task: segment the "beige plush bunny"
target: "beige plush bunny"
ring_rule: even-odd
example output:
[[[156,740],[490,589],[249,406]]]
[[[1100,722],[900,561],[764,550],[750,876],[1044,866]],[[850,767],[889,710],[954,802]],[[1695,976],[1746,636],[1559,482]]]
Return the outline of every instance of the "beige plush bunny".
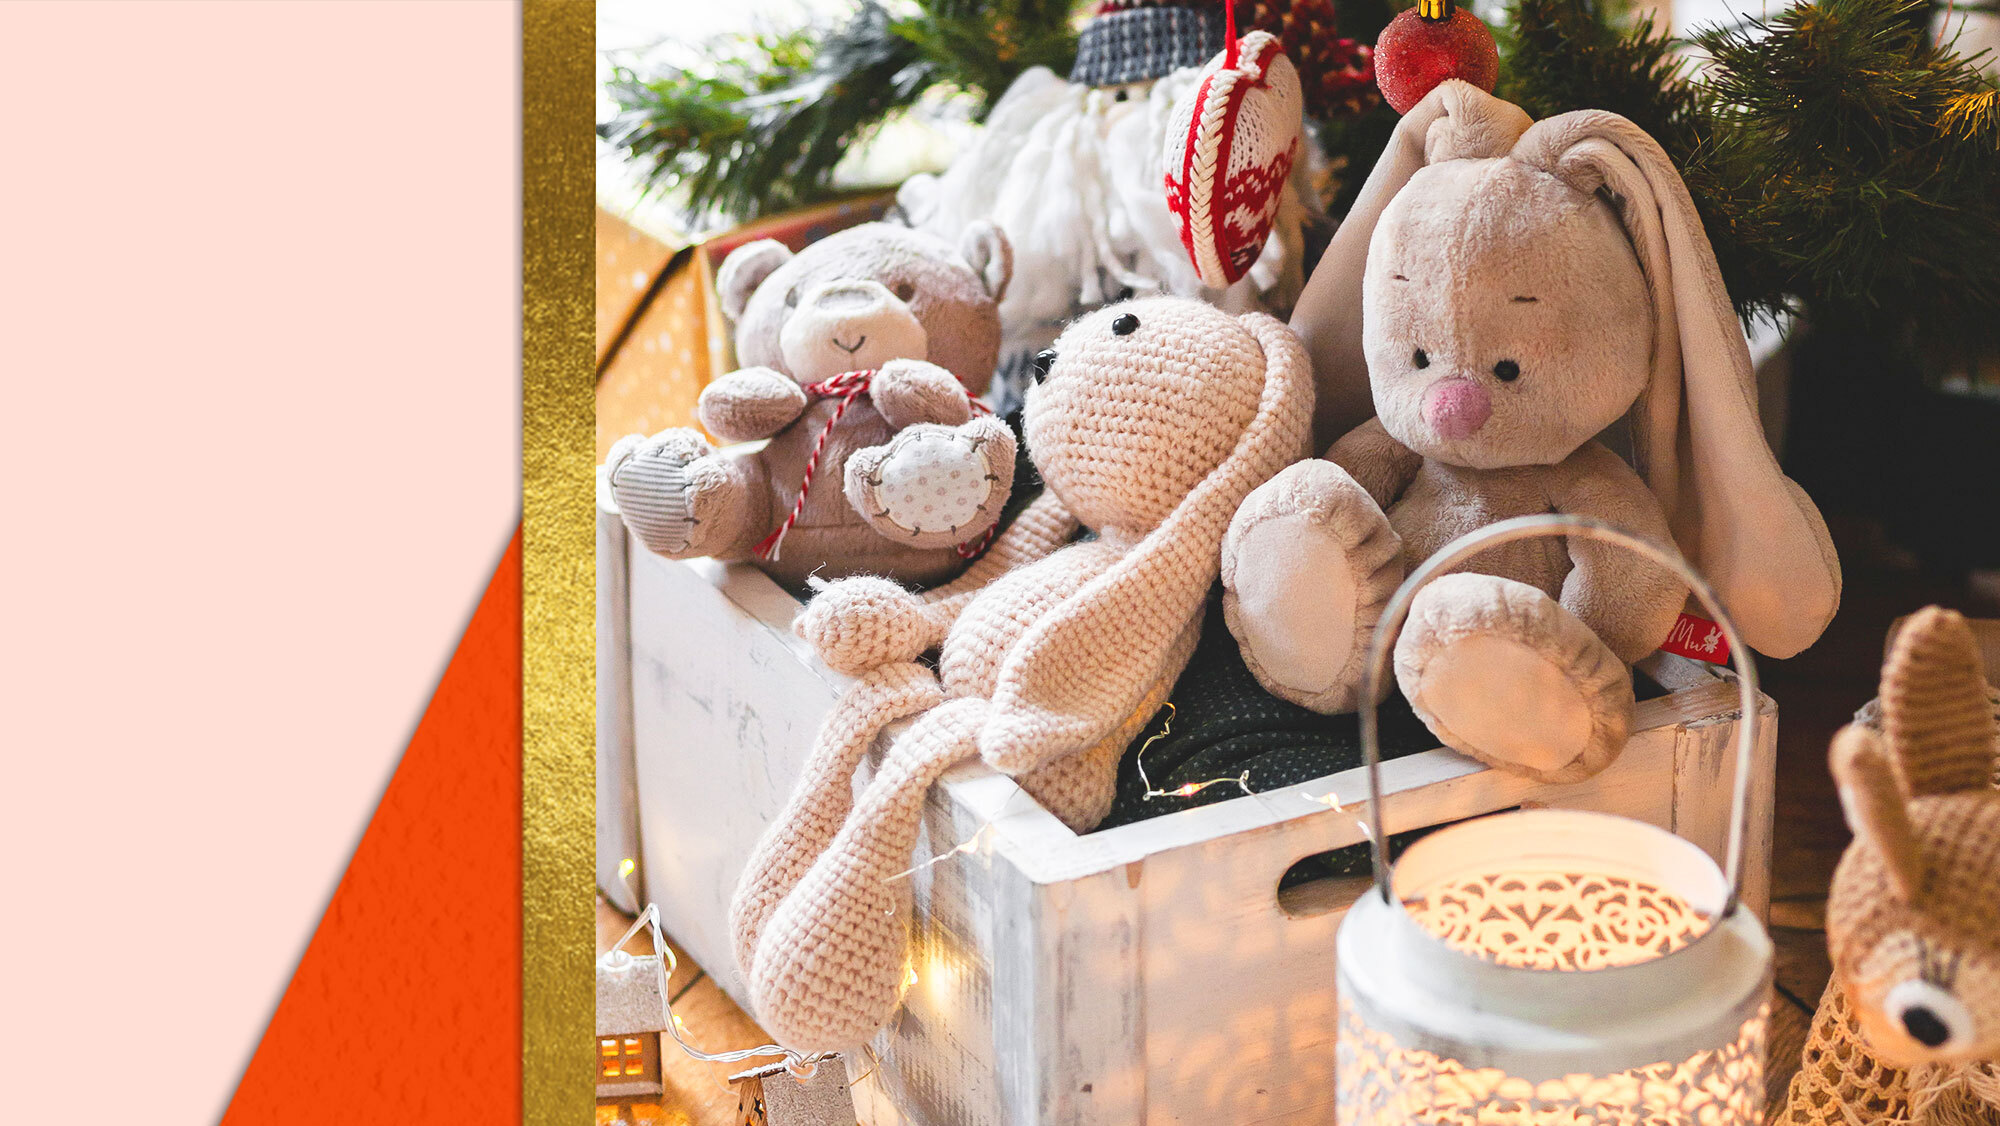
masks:
[[[925,602],[882,579],[853,578],[830,584],[811,602],[798,627],[834,667],[860,676],[826,721],[795,796],[750,859],[731,911],[735,942],[758,1016],[781,1041],[800,1050],[849,1049],[869,1038],[898,1004],[910,903],[909,882],[889,879],[910,866],[925,792],[946,768],[977,756],[1011,776],[1072,828],[1086,830],[1108,811],[1124,746],[1162,703],[1192,651],[1229,518],[1250,491],[1306,452],[1313,390],[1304,351],[1290,329],[1262,313],[1234,317],[1192,299],[1150,298],[1109,307],[1078,320],[1040,357],[1025,407],[1024,436],[1048,491],[1016,521],[972,571]],[[915,721],[890,742],[877,773],[857,801],[851,800],[851,778],[862,754],[889,722],[912,715]],[[1050,551],[1079,523],[1097,537]],[[914,658],[942,642],[935,677]]]
[[[1930,606],[1912,617],[1898,635],[1882,674],[1879,731],[1858,722],[1834,738],[1830,760],[1854,840],[1841,859],[1829,894],[1827,932],[1833,971],[1782,1119],[1789,1126],[1828,1126],[1875,1122],[1959,1126],[2000,1122],[2000,790],[1995,785],[2000,743],[1976,643],[1962,616]]]
[[[1295,465],[1252,495],[1234,520],[1224,550],[1225,615],[1251,670],[1270,692],[1325,713],[1356,706],[1365,651],[1383,605],[1410,568],[1456,537],[1506,517],[1548,512],[1589,515],[1679,549],[1710,578],[1750,646],[1783,657],[1815,641],[1837,607],[1841,575],[1823,522],[1809,498],[1781,473],[1760,429],[1747,345],[1684,184],[1657,144],[1623,117],[1590,110],[1531,123],[1519,109],[1455,80],[1439,87],[1405,117],[1304,295],[1293,323],[1314,354],[1325,427],[1349,424],[1363,411],[1354,389],[1369,388],[1377,417],[1346,432],[1321,459]],[[1633,699],[1628,665],[1665,640],[1686,600],[1684,585],[1654,566],[1596,543],[1537,540],[1488,551],[1419,592],[1395,653],[1397,679],[1414,709],[1444,743],[1489,763],[1552,781],[1577,781],[1609,763],[1627,738]],[[1605,441],[1629,447],[1630,464]]]

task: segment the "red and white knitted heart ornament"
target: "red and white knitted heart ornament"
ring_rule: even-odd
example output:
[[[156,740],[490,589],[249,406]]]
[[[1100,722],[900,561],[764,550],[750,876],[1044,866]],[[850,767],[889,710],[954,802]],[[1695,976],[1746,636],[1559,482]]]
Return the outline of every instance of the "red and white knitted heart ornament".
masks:
[[[1258,258],[1274,223],[1285,183],[1293,167],[1302,129],[1302,95],[1297,72],[1274,35],[1256,30],[1238,41],[1233,34],[1233,4],[1227,48],[1205,67],[1201,79],[1175,105],[1168,125],[1164,162],[1167,205],[1178,220],[1182,242],[1204,285],[1223,289],[1241,278]]]

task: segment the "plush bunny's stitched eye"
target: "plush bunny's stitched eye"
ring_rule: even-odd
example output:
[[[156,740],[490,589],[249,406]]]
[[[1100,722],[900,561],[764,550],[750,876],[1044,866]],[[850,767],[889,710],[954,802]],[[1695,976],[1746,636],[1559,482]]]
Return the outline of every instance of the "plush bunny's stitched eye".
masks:
[[[916,295],[916,287],[912,282],[905,281],[897,283],[892,289],[892,293],[901,301],[908,303]]]
[[[1428,367],[1430,362],[1428,355],[1422,348],[1414,350],[1413,361],[1414,366],[1420,369]]]
[[[1120,336],[1129,335],[1137,330],[1139,326],[1139,320],[1134,314],[1126,313],[1115,318],[1111,325],[1113,333]]]
[[[798,287],[795,286],[787,290],[784,299],[784,305],[788,308],[794,308],[798,305],[799,296]]]
[[[1512,360],[1502,360],[1495,364],[1493,372],[1496,377],[1503,382],[1513,382],[1521,375],[1518,363]]]

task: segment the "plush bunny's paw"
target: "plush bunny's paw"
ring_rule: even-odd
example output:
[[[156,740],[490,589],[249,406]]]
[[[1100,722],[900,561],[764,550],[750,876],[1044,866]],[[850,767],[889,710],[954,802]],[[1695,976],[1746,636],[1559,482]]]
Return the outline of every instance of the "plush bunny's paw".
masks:
[[[1352,711],[1359,703],[1367,647],[1381,613],[1402,578],[1400,540],[1371,496],[1339,466],[1320,459],[1294,464],[1251,493],[1233,519],[1224,542],[1221,565],[1225,621],[1238,642],[1248,668],[1264,688],[1280,697],[1325,714]]]
[[[1634,700],[1629,671],[1596,635],[1557,601],[1527,584],[1487,575],[1455,574],[1438,578],[1419,591],[1394,654],[1398,681],[1413,709],[1444,744],[1490,765],[1547,782],[1574,782],[1590,777],[1612,761],[1628,739]]]
[[[1011,491],[1015,458],[1015,437],[1003,421],[985,415],[956,426],[924,423],[902,429],[888,443],[855,451],[845,463],[845,492],[856,512],[878,533],[896,542],[918,548],[948,547],[975,540],[996,523]]]
[[[697,430],[675,428],[650,437],[632,434],[615,444],[605,462],[612,495],[628,528],[653,552],[677,560],[720,553],[739,533],[747,492],[729,465]]]
[[[913,661],[942,639],[921,598],[886,579],[861,575],[829,584],[815,594],[793,624],[795,633],[810,644],[829,668],[847,675],[858,675],[891,663]]]

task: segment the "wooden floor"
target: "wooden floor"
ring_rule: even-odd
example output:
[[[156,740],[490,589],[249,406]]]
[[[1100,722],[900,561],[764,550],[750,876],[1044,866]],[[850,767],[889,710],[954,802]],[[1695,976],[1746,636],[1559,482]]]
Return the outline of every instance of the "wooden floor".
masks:
[[[1778,952],[1770,1047],[1769,1101],[1777,1107],[1796,1068],[1810,1018],[1830,974],[1822,932],[1825,896],[1832,870],[1848,840],[1825,759],[1830,736],[1875,692],[1884,640],[1894,620],[1934,601],[1980,618],[2000,618],[2000,583],[1973,584],[1960,577],[1927,576],[1895,563],[1891,553],[1871,550],[1866,538],[1837,528],[1847,572],[1842,609],[1822,641],[1796,659],[1760,662],[1765,690],[1780,707],[1771,932]],[[597,1126],[734,1126],[738,1101],[726,1077],[746,1065],[705,1064],[669,1047],[664,1062],[666,1095],[660,1102],[604,1102],[597,1109]],[[762,1044],[769,1040],[699,967],[683,957],[670,985],[674,1009],[683,1019],[691,1041],[711,1052]],[[631,920],[599,901],[598,934],[600,951],[617,938]]]

